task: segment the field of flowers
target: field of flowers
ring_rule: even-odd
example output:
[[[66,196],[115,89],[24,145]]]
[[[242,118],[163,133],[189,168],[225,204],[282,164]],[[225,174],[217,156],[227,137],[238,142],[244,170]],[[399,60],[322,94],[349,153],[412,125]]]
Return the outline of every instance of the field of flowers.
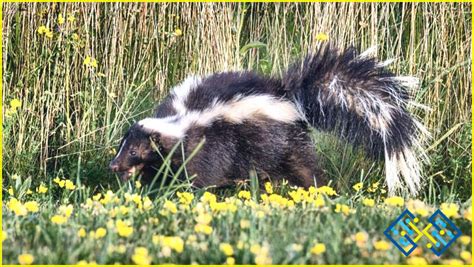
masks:
[[[406,258],[382,235],[386,227],[407,207],[422,219],[431,215],[435,208],[418,200],[405,200],[400,197],[378,197],[384,189],[378,184],[365,185],[361,183],[354,184],[351,195],[340,195],[331,187],[327,186],[305,190],[282,184],[277,187],[267,182],[262,189],[252,183],[242,184],[236,192],[221,192],[217,195],[208,191],[166,190],[157,196],[139,181],[124,183],[119,191],[105,190],[90,196],[90,188],[75,184],[70,180],[57,177],[48,184],[41,184],[35,188],[30,188],[31,180],[13,176],[8,193],[4,198],[2,239],[3,251],[3,263],[38,264],[115,264],[156,264],[169,263],[192,264],[272,264],[399,263],[420,264],[424,263],[471,264],[471,234],[472,206],[468,204],[442,203],[440,209],[459,226],[463,234],[455,244],[440,258],[421,246]]]
[[[8,264],[115,264],[179,263],[184,264],[251,264],[396,263],[471,264],[472,249],[471,59],[471,4],[466,3],[136,3],[2,3],[2,135],[2,262]],[[383,183],[384,163],[367,160],[363,153],[326,134],[315,132],[314,142],[323,167],[331,181],[330,186],[305,190],[284,184],[261,184],[254,178],[233,188],[198,190],[187,184],[175,183],[171,186],[141,184],[139,180],[121,182],[106,168],[125,130],[135,121],[152,113],[154,106],[179,82],[188,75],[231,70],[252,70],[262,74],[278,76],[293,62],[328,42],[338,47],[354,46],[361,51],[376,45],[379,59],[396,59],[389,69],[395,73],[419,77],[422,85],[410,95],[415,101],[430,108],[410,110],[431,133],[431,139],[423,140],[429,160],[423,166],[424,185],[416,200],[402,194],[398,197],[388,197]],[[424,220],[439,208],[462,230],[462,236],[440,258],[421,246],[408,257],[403,256],[382,233],[406,207]]]

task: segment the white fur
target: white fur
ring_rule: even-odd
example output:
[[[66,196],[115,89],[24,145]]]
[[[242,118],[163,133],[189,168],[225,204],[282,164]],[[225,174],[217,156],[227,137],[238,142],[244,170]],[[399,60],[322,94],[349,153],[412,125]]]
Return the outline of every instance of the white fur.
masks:
[[[117,154],[116,153],[116,157],[113,159],[116,159],[121,153],[123,149],[123,148],[125,145],[127,141],[126,139],[125,139],[120,148]]]
[[[184,109],[184,113],[179,113],[173,116],[165,118],[147,118],[138,122],[147,132],[157,132],[170,137],[181,138],[185,136],[188,129],[194,125],[201,126],[206,126],[219,119],[222,119],[232,123],[238,124],[242,123],[246,120],[252,120],[267,119],[289,123],[301,118],[296,106],[292,102],[278,99],[270,95],[253,95],[244,97],[238,96],[228,102],[224,103],[216,99],[209,108],[201,111],[188,111]]]
[[[185,114],[186,112],[185,102],[188,96],[201,82],[201,77],[197,76],[188,76],[182,83],[173,88],[172,94],[174,97],[173,102],[173,106],[176,110],[178,114]]]
[[[360,59],[364,59],[368,58],[373,57],[376,55],[377,51],[377,46],[375,45],[368,48],[368,49],[361,53],[358,57]]]

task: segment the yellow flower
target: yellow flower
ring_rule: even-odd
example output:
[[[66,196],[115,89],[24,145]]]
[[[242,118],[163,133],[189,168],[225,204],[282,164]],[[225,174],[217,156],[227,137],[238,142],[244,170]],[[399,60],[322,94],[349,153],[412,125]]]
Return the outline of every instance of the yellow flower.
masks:
[[[174,214],[178,212],[176,204],[175,204],[172,202],[168,200],[166,200],[164,206],[164,208],[165,210],[170,212]]]
[[[365,247],[365,245],[368,239],[368,236],[366,232],[359,232],[355,234],[354,238],[358,247]]]
[[[74,190],[76,187],[73,182],[69,180],[65,180],[65,188],[69,190]]]
[[[61,215],[55,215],[51,218],[51,222],[55,224],[61,225],[67,222],[67,218]]]
[[[181,36],[183,33],[181,29],[177,28],[176,28],[174,33],[175,33],[176,36]]]
[[[463,245],[468,245],[471,241],[471,237],[466,235],[463,235],[459,238],[461,242]]]
[[[139,189],[143,186],[142,185],[140,181],[136,181],[135,183],[135,187],[138,189]]]
[[[250,248],[251,253],[255,255],[255,263],[258,265],[268,265],[272,264],[272,260],[269,255],[269,249],[267,245],[264,245],[263,247],[257,244],[253,244]]]
[[[73,209],[73,208],[72,204],[68,204],[70,205],[65,206],[67,205],[61,205],[59,208],[59,212],[63,214],[66,218],[68,218],[72,215]]]
[[[73,23],[76,19],[73,14],[69,13],[68,12],[67,21]]]
[[[227,256],[232,256],[234,253],[232,246],[228,243],[222,243],[219,245],[219,249]]]
[[[362,202],[364,203],[362,204],[369,207],[373,207],[375,205],[375,201],[373,199],[365,198],[364,198]]]
[[[315,190],[319,193],[325,194],[329,196],[332,196],[337,195],[336,191],[331,187],[327,186],[323,186],[318,188]]]
[[[3,230],[2,228],[2,242],[6,240],[8,238],[8,234],[4,231]]]
[[[266,182],[264,186],[265,186],[265,189],[268,194],[272,194],[273,192],[273,187],[271,183],[270,182]]]
[[[15,198],[11,198],[7,204],[8,208],[14,212],[16,216],[23,216],[27,215],[28,211],[26,207],[19,201]]]
[[[34,256],[30,254],[26,253],[25,253],[18,256],[18,262],[22,265],[28,265],[32,264],[34,260]]]
[[[59,185],[60,188],[63,188],[65,185],[65,180],[63,180],[58,177],[57,177],[53,179],[53,183],[54,182]]]
[[[242,229],[246,229],[249,228],[251,224],[249,220],[241,220],[240,222],[240,226]]]
[[[390,197],[385,199],[385,204],[389,206],[398,206],[402,207],[404,204],[404,199],[400,197],[396,196],[392,197]]]
[[[426,265],[428,264],[426,260],[422,257],[412,256],[407,259],[407,264],[412,265],[417,265],[415,266],[422,265]]]
[[[11,185],[8,189],[8,193],[11,195],[14,195],[14,191]]]
[[[119,236],[126,237],[130,236],[133,232],[133,227],[129,226],[129,224],[121,220],[117,220],[116,224],[117,232]]]
[[[388,242],[381,240],[379,241],[374,242],[374,248],[377,250],[385,251],[389,249],[390,248],[390,244]]]
[[[52,33],[49,29],[45,34],[45,38],[46,37],[51,39],[53,36],[53,31]]]
[[[374,192],[378,189],[379,183],[380,182],[376,182],[372,184],[367,190],[369,192]]]
[[[213,229],[211,226],[205,224],[201,224],[200,223],[196,224],[194,229],[196,233],[202,233],[208,235],[210,235],[212,233]]]
[[[155,245],[159,244],[164,247],[167,247],[171,249],[176,251],[177,253],[181,253],[184,249],[184,242],[181,237],[175,236],[165,236],[157,235],[152,237],[152,241]]]
[[[84,228],[80,228],[77,233],[77,236],[82,238],[83,237],[87,236],[86,235],[86,232]]]
[[[459,207],[454,203],[442,203],[440,208],[442,213],[444,213],[448,218],[453,217],[458,217],[458,213]]]
[[[132,256],[132,260],[135,264],[140,265],[149,265],[151,262],[151,258],[148,254],[148,250],[144,247],[137,247],[136,249],[135,247],[134,253]]]
[[[190,205],[193,199],[194,199],[194,195],[192,193],[184,192],[178,192],[177,194],[180,203],[186,205]]]
[[[472,257],[471,253],[468,251],[463,251],[460,253],[460,257],[467,263],[471,263]]]
[[[312,254],[319,255],[325,252],[326,250],[326,248],[325,244],[319,243],[316,244],[312,247],[310,251]]]
[[[48,189],[47,187],[46,187],[42,184],[41,183],[37,189],[36,187],[36,192],[41,193],[39,194],[43,194],[47,193]]]
[[[60,14],[59,15],[57,21],[59,25],[60,25],[64,24],[65,20],[63,16]]]
[[[35,201],[29,201],[24,204],[26,209],[30,212],[38,212],[39,208],[38,203]]]
[[[203,224],[208,225],[212,220],[212,216],[208,213],[202,213],[200,214],[195,218],[196,222],[200,223],[198,224]]]
[[[323,33],[318,33],[315,38],[317,39],[315,40],[322,41],[326,41],[330,38],[329,37],[327,34]]]
[[[354,184],[352,188],[357,192],[361,190],[363,186],[363,183],[361,182]]]
[[[241,190],[243,191],[239,191],[238,196],[240,198],[249,200],[251,197],[251,193],[249,191]]]
[[[107,234],[107,230],[105,228],[101,227],[99,227],[95,232],[94,238],[95,237],[97,239],[99,239],[103,237]]]
[[[74,41],[78,41],[80,38],[78,34],[77,33],[73,33],[72,36],[72,38]]]
[[[201,198],[201,202],[206,203],[212,203],[217,201],[217,197],[213,194],[209,192],[205,192]]]
[[[351,208],[348,206],[344,204],[336,204],[335,212],[338,213],[342,213],[347,216],[348,214],[352,212]]]
[[[49,30],[48,29],[46,26],[42,25],[37,29],[38,34],[40,34],[40,35],[45,33]]]
[[[226,262],[227,265],[235,265],[235,258],[231,257],[227,257]]]

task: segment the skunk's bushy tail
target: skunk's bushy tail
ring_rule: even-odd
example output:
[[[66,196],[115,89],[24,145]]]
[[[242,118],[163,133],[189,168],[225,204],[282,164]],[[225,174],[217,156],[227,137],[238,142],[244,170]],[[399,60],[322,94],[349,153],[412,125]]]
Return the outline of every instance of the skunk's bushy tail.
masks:
[[[371,56],[374,47],[359,55],[352,47],[341,53],[327,45],[316,54],[307,57],[300,63],[293,65],[283,77],[283,86],[288,95],[293,96],[299,109],[309,123],[318,130],[331,132],[357,146],[363,146],[371,157],[379,159],[385,158],[386,179],[390,195],[394,194],[397,189],[402,187],[401,176],[413,195],[417,193],[420,186],[420,168],[415,150],[419,147],[418,136],[423,127],[406,109],[410,103],[408,90],[418,86],[417,78],[396,76],[385,68],[390,62],[380,62]]]

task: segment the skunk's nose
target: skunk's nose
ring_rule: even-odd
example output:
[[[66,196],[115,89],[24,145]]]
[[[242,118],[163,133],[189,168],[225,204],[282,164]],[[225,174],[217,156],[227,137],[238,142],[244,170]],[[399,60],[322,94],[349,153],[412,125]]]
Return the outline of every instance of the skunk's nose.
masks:
[[[114,161],[111,161],[109,165],[109,169],[113,172],[118,172],[119,168],[118,164]]]

